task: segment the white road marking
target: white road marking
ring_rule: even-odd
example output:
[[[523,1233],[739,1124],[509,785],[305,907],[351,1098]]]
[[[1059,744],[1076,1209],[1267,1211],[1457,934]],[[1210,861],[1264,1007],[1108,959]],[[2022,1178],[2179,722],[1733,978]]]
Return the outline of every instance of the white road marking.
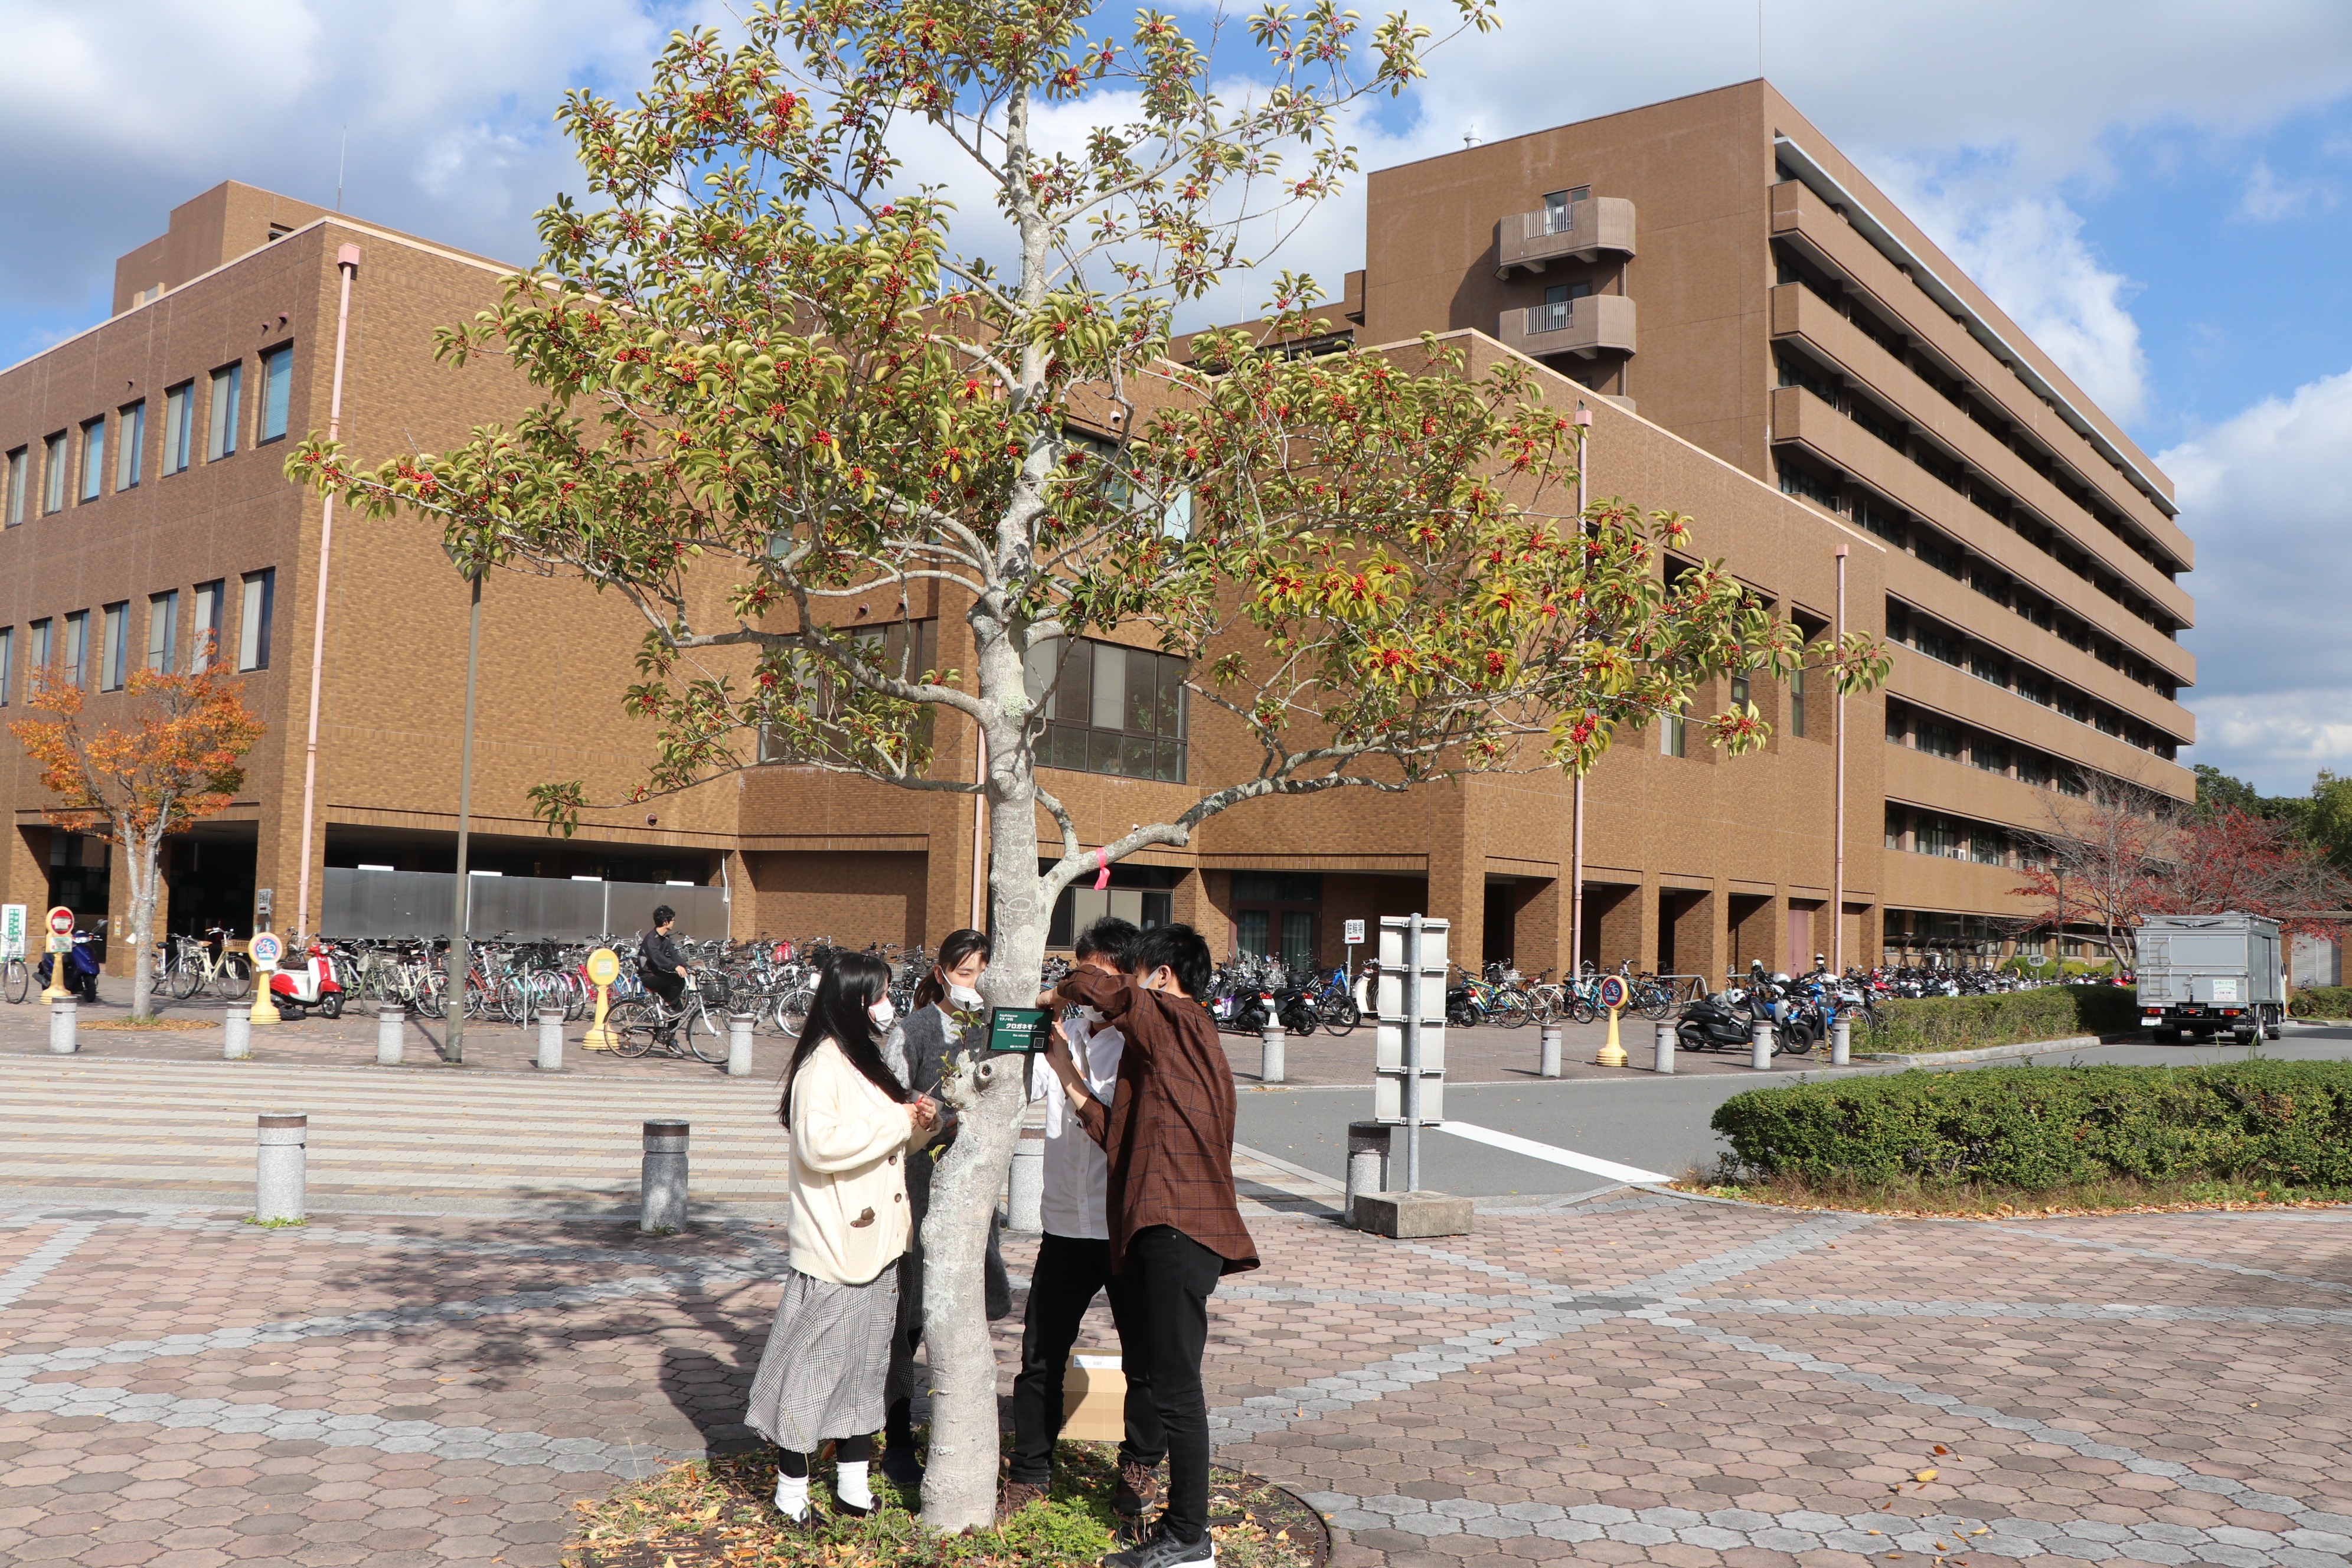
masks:
[[[1633,1183],[1667,1181],[1668,1175],[1629,1166],[1489,1129],[1451,1120],[1434,1125],[1434,1129],[1464,1139],[1545,1162],[1591,1173],[1615,1181]]]

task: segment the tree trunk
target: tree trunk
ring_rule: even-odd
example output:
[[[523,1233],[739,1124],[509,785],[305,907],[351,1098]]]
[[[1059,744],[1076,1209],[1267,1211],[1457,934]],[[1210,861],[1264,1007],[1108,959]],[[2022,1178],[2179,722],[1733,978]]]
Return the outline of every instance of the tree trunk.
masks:
[[[926,1255],[924,1319],[931,1389],[930,1440],[922,1503],[925,1525],[941,1532],[990,1525],[993,1518],[1000,1448],[996,1359],[985,1316],[984,1269],[990,1219],[1004,1186],[1027,1098],[1027,1058],[989,1058],[982,1050],[967,1057],[963,1068],[942,1084],[942,1095],[961,1115],[961,1131],[937,1166],[923,1237]],[[989,742],[990,889],[993,897],[993,956],[981,988],[992,1005],[1032,1005],[1042,968],[1048,912],[1041,902],[1034,780],[1016,721],[991,725]],[[1020,658],[1003,639],[983,639],[980,657],[982,693],[1022,690]]]
[[[131,883],[129,913],[130,934],[133,946],[133,970],[131,1011],[133,1017],[146,1018],[153,1015],[152,931],[158,876],[159,842],[146,834],[127,836],[125,858],[131,873]]]

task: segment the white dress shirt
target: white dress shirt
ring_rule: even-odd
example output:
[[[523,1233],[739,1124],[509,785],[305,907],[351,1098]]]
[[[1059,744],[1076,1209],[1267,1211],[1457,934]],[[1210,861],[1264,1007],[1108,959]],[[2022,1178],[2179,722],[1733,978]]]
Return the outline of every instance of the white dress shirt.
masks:
[[[1074,1114],[1058,1078],[1048,1069],[1042,1074],[1045,1120],[1041,1212],[1044,1231],[1062,1237],[1108,1241],[1106,1154]],[[1070,1007],[1063,1021],[1074,1064],[1091,1092],[1107,1106],[1113,1098],[1125,1040],[1117,1027],[1096,1028],[1100,1018],[1088,1008]]]

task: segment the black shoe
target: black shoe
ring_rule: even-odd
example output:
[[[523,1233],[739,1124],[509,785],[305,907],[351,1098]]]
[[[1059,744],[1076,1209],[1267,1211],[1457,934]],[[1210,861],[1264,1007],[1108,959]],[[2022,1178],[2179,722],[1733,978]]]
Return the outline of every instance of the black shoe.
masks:
[[[1119,1479],[1112,1498],[1113,1510],[1125,1520],[1139,1520],[1160,1498],[1161,1489],[1158,1468],[1129,1460],[1119,1464]]]
[[[1112,1553],[1102,1560],[1102,1568],[1214,1568],[1215,1552],[1213,1539],[1205,1531],[1198,1542],[1181,1542],[1169,1533],[1165,1515],[1156,1521],[1140,1543],[1128,1550]]]
[[[917,1457],[914,1443],[910,1439],[902,1445],[895,1442],[888,1443],[879,1462],[880,1472],[886,1479],[904,1487],[920,1487],[925,1470]]]

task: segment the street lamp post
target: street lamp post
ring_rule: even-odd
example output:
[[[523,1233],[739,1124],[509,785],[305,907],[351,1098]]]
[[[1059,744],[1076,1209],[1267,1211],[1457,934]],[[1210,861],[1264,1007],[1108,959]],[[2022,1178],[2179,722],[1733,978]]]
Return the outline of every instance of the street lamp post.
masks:
[[[483,563],[467,574],[470,584],[469,635],[463,722],[456,856],[456,887],[451,934],[446,961],[446,1022],[445,1056],[451,1063],[462,1063],[466,997],[465,983],[469,971],[467,935],[469,896],[468,845],[471,776],[476,715],[483,578],[488,569]]]

